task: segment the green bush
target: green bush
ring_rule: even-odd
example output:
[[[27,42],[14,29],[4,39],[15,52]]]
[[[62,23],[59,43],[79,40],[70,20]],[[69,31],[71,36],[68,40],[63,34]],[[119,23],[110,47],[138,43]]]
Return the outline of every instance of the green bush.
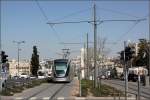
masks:
[[[24,87],[26,88],[30,88],[34,87],[32,83],[28,84]]]
[[[36,86],[41,84],[41,80],[33,80],[32,82],[33,86]]]
[[[120,96],[118,95],[123,96],[123,92],[120,91],[110,86],[103,84],[101,84],[101,87],[99,83],[98,85],[100,86],[96,88],[93,87],[93,81],[89,80],[82,80],[81,83],[81,87],[82,91],[81,89],[82,95],[83,96],[88,96],[88,88],[93,95],[94,96],[98,97],[101,96]]]
[[[8,89],[3,89],[0,93],[0,95],[11,96],[13,95],[13,92]]]
[[[27,88],[31,88],[35,86],[37,86],[43,83],[46,83],[48,81],[46,79],[43,79],[39,80],[33,80],[29,83],[22,86],[14,86],[10,89],[6,88],[2,90],[0,94],[6,96],[12,96],[14,92],[15,93],[19,93],[23,91],[23,90]]]
[[[13,89],[10,90],[14,93],[19,93],[23,91],[24,90],[23,86],[14,86]]]
[[[86,81],[87,80],[82,80],[81,83],[81,92],[83,97],[84,95],[84,97],[88,95],[88,85]]]

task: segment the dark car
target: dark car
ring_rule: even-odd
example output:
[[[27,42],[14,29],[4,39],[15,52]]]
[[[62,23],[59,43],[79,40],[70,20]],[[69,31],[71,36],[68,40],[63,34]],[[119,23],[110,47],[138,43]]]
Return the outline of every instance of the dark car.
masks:
[[[13,76],[12,79],[19,79],[21,77],[17,76]]]

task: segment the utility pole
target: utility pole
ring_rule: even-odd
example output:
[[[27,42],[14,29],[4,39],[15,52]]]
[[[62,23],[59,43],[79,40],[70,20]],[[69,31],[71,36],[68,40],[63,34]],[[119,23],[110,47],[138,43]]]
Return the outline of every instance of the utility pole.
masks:
[[[62,49],[63,55],[63,59],[67,59],[67,56],[69,58],[70,51],[69,53],[69,50],[71,49]]]
[[[1,38],[1,27],[0,30],[0,93],[2,90],[2,67],[1,54],[2,48],[2,44],[1,41],[2,43]],[[0,8],[1,6],[1,0],[0,2]],[[1,23],[1,19],[0,17],[0,21]]]
[[[96,89],[97,85],[97,29],[96,16],[96,6],[95,3],[93,8],[94,12],[94,86]]]
[[[19,75],[19,71],[20,65],[19,61],[20,63],[20,49],[21,51],[20,46],[21,43],[25,43],[25,41],[13,41],[13,43],[17,43],[17,51],[18,55],[17,53],[18,59],[18,68],[17,66],[18,70],[18,77]]]
[[[86,66],[85,68],[86,64],[86,52],[85,54],[86,48],[86,44],[84,42],[84,77],[86,80],[86,73],[87,75],[86,70]]]
[[[127,68],[125,56],[127,56],[125,54],[126,42],[125,40],[124,42],[124,65],[125,77],[125,100],[127,100],[127,99],[128,94],[127,96],[128,89],[128,69]]]
[[[87,34],[87,79],[89,79],[89,61],[88,52],[89,54],[88,49],[89,49],[88,46],[88,32]]]
[[[79,83],[79,97],[83,96],[82,95],[81,88],[81,65],[78,69],[78,73]]]
[[[137,98],[139,99],[136,100],[140,100],[141,89],[140,91],[141,88],[140,83],[140,80],[141,82],[140,77],[139,66],[138,67],[138,94]]]
[[[149,43],[148,41],[149,49],[149,54],[148,52],[149,56],[149,86],[150,84],[150,0],[149,2]]]

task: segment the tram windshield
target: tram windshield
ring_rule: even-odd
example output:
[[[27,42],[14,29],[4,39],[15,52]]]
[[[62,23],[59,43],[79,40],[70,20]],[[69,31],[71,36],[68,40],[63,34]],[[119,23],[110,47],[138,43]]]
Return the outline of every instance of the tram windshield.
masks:
[[[67,69],[66,63],[56,63],[55,65],[56,73],[59,74],[65,74],[66,73],[66,69]]]

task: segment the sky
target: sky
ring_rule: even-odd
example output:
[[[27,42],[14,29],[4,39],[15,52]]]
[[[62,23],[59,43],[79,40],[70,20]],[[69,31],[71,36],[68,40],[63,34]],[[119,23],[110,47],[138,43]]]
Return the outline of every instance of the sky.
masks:
[[[83,46],[83,44],[73,45],[67,45],[61,44],[61,42],[74,43],[84,43],[86,40],[86,33],[90,34],[89,35],[89,41],[93,42],[93,27],[92,23],[65,24],[53,25],[53,29],[46,23],[49,22],[74,21],[93,20],[93,1],[63,1],[57,0],[59,1],[44,1],[40,0],[37,2],[34,0],[25,1],[27,0],[20,1],[16,0],[12,1],[3,0],[1,4],[1,24],[2,46],[2,50],[6,51],[10,59],[17,59],[17,45],[12,41],[25,41],[25,43],[20,45],[21,50],[20,53],[20,59],[30,59],[31,57],[33,46],[36,45],[41,59],[44,58],[57,58],[61,56],[57,53],[61,53],[63,48],[69,48],[71,52],[71,57],[75,56],[80,55],[80,50]],[[138,23],[132,22],[123,22],[125,21],[117,22],[105,22],[97,26],[97,36],[101,39],[106,39],[105,50],[109,51],[107,56],[118,56],[117,52],[121,51],[123,48],[123,41],[129,40],[132,42],[138,42],[138,39],[143,38],[148,39],[148,33],[149,35],[148,26],[148,1],[130,1],[126,0],[122,1],[117,1],[110,0],[108,1],[95,1],[96,7],[96,16],[98,20],[110,20],[117,19],[115,20],[124,19],[122,20],[131,19],[137,19],[146,18],[146,20]],[[89,47],[94,47],[90,42]],[[45,16],[43,14],[42,11],[44,12]],[[118,44],[113,44],[115,42]],[[39,8],[38,3],[40,6]],[[44,18],[47,17],[48,19]]]

